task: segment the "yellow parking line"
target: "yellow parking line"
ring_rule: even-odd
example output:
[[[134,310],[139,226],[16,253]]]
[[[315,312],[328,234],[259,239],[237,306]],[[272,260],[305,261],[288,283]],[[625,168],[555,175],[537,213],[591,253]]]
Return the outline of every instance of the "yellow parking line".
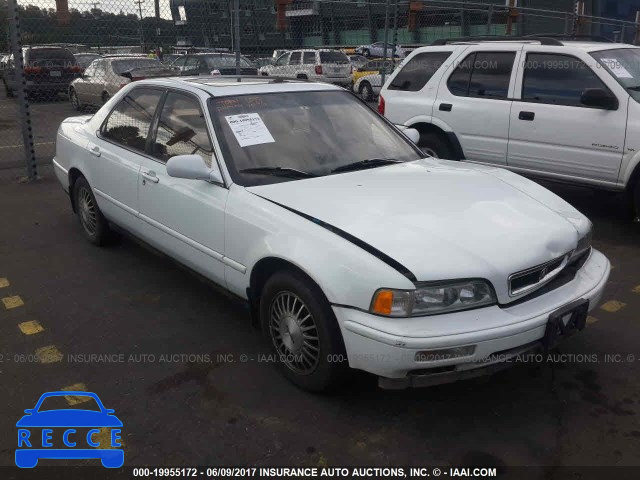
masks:
[[[607,302],[600,306],[601,309],[610,313],[614,313],[618,311],[626,306],[626,303],[614,300],[612,300]]]
[[[33,321],[29,321],[18,324],[19,329],[21,330],[23,334],[27,335],[31,335],[39,333],[45,330],[38,321],[34,320]]]
[[[4,288],[9,286],[10,284],[9,280],[8,279],[3,277],[4,278],[0,278],[0,288]]]
[[[35,353],[38,360],[42,363],[53,363],[61,361],[63,357],[63,355],[55,346],[51,345],[37,349]]]
[[[23,300],[19,297],[21,296],[13,296],[2,298],[2,302],[4,305],[6,309],[10,309],[19,307],[24,305],[24,304]]]
[[[640,294],[640,285],[637,285],[639,286],[634,287],[632,291],[635,293],[636,293]]]
[[[586,323],[589,325],[591,325],[599,321],[596,317],[590,316],[588,316],[586,320]]]
[[[91,398],[86,396],[80,396],[68,395],[64,397],[70,406],[82,403],[87,401]],[[60,389],[63,391],[87,391],[87,386],[83,383],[79,383],[64,387]]]

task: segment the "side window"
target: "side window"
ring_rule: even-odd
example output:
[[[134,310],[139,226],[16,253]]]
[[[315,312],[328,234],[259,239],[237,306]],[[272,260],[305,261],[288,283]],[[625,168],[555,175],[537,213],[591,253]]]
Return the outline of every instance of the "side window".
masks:
[[[190,71],[199,69],[198,68],[199,60],[197,57],[188,57],[186,61],[185,68],[185,70],[190,72]]]
[[[176,59],[172,65],[173,67],[177,67],[178,68],[182,71],[184,68],[184,66],[186,59],[185,57],[178,57],[180,58]]]
[[[303,55],[303,64],[315,64],[316,62],[315,56],[315,52],[304,52]]]
[[[475,58],[473,72],[472,71],[468,95],[472,97],[490,98],[497,99],[507,99],[511,75],[515,59],[515,52],[478,52]]]
[[[570,106],[582,106],[581,99],[583,92],[590,88],[598,88],[610,91],[607,87],[587,65],[579,59],[568,55],[544,54],[528,54],[525,65],[522,95],[522,100],[541,103]]]
[[[103,76],[105,73],[105,61],[103,60],[99,60],[99,61],[95,63],[95,70],[94,75],[99,76]]]
[[[162,90],[140,88],[136,88],[117,104],[103,125],[101,131],[103,137],[131,149],[144,152],[149,131],[156,108],[162,94]]]
[[[425,52],[417,55],[407,62],[402,69],[394,78],[388,88],[391,90],[412,91],[418,91],[422,89],[450,56],[452,52]]]
[[[94,75],[95,74],[96,66],[97,62],[94,61],[86,68],[84,74],[86,77],[90,77]]]
[[[289,64],[292,65],[297,65],[300,63],[301,57],[301,52],[292,52],[289,60]]]
[[[284,66],[288,64],[289,56],[291,55],[288,53],[284,53],[286,54],[281,55],[276,62],[276,66]]]
[[[159,118],[158,128],[152,150],[153,156],[164,162],[173,156],[187,154],[196,154],[201,155],[207,165],[211,165],[213,151],[202,110],[198,100],[186,94],[174,93],[168,93]]]

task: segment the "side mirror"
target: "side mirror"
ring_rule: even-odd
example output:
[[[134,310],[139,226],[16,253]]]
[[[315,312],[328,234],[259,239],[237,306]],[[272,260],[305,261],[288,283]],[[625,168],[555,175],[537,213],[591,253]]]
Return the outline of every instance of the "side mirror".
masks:
[[[200,180],[204,180],[222,184],[224,183],[222,175],[216,162],[212,162],[212,167],[208,167],[201,156],[196,154],[189,155],[179,155],[170,158],[166,165],[168,175],[172,177],[177,178]]]
[[[610,110],[617,110],[619,107],[619,103],[616,97],[603,89],[597,88],[591,88],[584,91],[581,97],[581,103],[586,106]]]
[[[25,408],[24,413],[28,414],[32,414],[34,410],[32,409],[26,409]]]
[[[418,143],[420,139],[420,135],[419,131],[413,128],[407,128],[403,130],[401,132],[415,144],[419,144]]]
[[[116,412],[115,411],[114,409],[106,409],[105,408],[104,413],[108,414],[112,414]]]

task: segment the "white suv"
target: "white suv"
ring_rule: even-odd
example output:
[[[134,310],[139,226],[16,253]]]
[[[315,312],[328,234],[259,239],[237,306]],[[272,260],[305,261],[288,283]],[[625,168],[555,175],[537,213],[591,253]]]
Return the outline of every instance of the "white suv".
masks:
[[[271,65],[267,65],[259,69],[260,75],[313,80],[336,84],[347,87],[351,87],[352,75],[352,69],[350,59],[341,51],[325,49],[318,50],[314,49],[302,49],[287,52],[283,54]]]
[[[500,166],[527,175],[627,192],[629,200],[635,199],[636,211],[640,211],[640,48],[631,45],[588,41],[562,41],[555,38],[538,37],[491,41],[467,39],[444,41],[415,50],[389,78],[381,92],[378,110],[394,123],[418,129],[421,134],[420,145],[425,152],[434,156]]]

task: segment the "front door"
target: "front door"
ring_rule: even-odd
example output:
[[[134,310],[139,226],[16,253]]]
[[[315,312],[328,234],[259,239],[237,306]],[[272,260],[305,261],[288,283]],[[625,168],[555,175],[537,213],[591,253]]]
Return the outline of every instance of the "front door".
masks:
[[[166,162],[173,156],[188,154],[199,154],[205,163],[216,162],[200,99],[188,93],[169,92],[165,100],[159,117],[157,131],[151,135],[150,158],[144,158],[139,180],[140,216],[144,236],[147,241],[218,284],[225,286],[223,258],[224,250],[224,229],[225,207],[228,191],[225,186],[201,180],[189,180],[170,177],[166,170]]]
[[[584,91],[592,88],[604,90],[613,96],[617,85],[607,86],[604,80],[592,68],[579,58],[561,53],[541,52],[540,47],[528,46],[518,78],[518,86],[511,115],[508,166],[528,173],[616,184],[624,150],[628,104],[628,100],[618,94],[619,106],[614,110],[587,107],[580,102]],[[602,76],[609,75],[601,68]]]

